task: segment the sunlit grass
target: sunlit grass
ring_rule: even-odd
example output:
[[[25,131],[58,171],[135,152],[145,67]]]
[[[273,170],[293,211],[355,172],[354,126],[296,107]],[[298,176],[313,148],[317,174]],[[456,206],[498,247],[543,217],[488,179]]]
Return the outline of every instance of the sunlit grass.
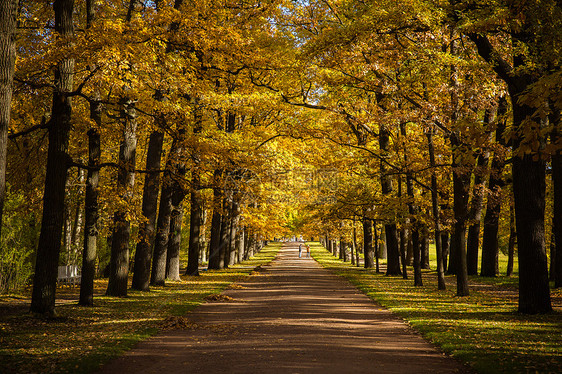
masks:
[[[517,284],[517,277],[508,278],[504,277],[483,279],[475,277],[471,279],[471,297],[456,297],[455,276],[447,276],[448,290],[438,291],[435,271],[423,271],[424,287],[414,287],[410,268],[410,279],[405,280],[400,277],[389,277],[338,260],[317,243],[311,243],[313,257],[326,267],[349,280],[372,299],[376,300],[402,317],[425,337],[439,346],[446,352],[466,362],[478,371],[484,373],[555,373],[562,372],[562,290],[552,290],[555,312],[547,315],[525,315],[517,313],[517,291],[512,287]]]
[[[95,307],[81,307],[77,305],[79,288],[61,287],[57,293],[57,311],[58,317],[54,319],[41,319],[27,312],[29,304],[29,290],[21,294],[1,298],[2,306],[8,303],[13,308],[11,312],[0,315],[0,373],[84,373],[93,371],[103,363],[158,331],[163,321],[168,317],[184,315],[202,303],[207,296],[219,293],[232,284],[249,276],[255,267],[268,263],[274,258],[280,247],[280,243],[272,243],[251,259],[225,270],[203,271],[199,277],[182,276],[181,281],[167,282],[166,287],[153,287],[147,292],[129,290],[127,298],[108,297],[103,295],[107,286],[107,280],[95,280]]]

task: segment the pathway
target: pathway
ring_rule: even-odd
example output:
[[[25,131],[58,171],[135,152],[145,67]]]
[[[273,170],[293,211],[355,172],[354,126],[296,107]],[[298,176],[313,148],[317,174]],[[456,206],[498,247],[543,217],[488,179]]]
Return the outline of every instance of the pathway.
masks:
[[[106,365],[99,373],[137,374],[152,373],[406,373],[469,373],[466,367],[435,349],[392,313],[378,306],[346,281],[333,275],[310,258],[298,258],[298,244],[291,243],[283,247],[275,260],[258,274],[234,288],[223,293],[232,300],[205,303],[189,314],[190,327],[184,330],[165,331],[142,343],[124,355]]]

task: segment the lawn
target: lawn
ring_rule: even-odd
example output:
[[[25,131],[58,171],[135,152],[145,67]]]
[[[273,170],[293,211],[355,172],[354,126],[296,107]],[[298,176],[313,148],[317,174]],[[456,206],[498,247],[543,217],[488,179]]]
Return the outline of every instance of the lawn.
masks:
[[[107,279],[95,280],[96,295],[94,308],[77,306],[79,287],[61,286],[57,291],[57,319],[42,319],[28,313],[30,289],[26,290],[19,295],[0,296],[0,373],[87,373],[96,369],[103,363],[125,351],[139,341],[152,335],[164,328],[181,327],[183,316],[211,296],[219,293],[234,283],[250,275],[255,267],[268,263],[274,258],[280,247],[281,243],[272,243],[251,259],[228,269],[216,271],[203,271],[199,277],[182,276],[181,281],[167,283],[166,287],[152,287],[149,293],[129,290],[127,298],[120,298],[103,296],[107,285]]]
[[[517,313],[517,277],[503,277],[482,279],[478,277],[471,277],[471,295],[467,297],[456,297],[456,281],[454,276],[447,276],[447,291],[437,291],[436,271],[423,270],[424,287],[413,287],[412,269],[409,267],[410,279],[405,280],[400,277],[388,277],[371,270],[355,267],[334,257],[318,243],[311,243],[313,257],[325,267],[346,278],[370,297],[399,315],[426,338],[438,346],[444,351],[465,362],[481,373],[562,373],[562,290],[551,290],[555,312],[544,315],[525,315]]]

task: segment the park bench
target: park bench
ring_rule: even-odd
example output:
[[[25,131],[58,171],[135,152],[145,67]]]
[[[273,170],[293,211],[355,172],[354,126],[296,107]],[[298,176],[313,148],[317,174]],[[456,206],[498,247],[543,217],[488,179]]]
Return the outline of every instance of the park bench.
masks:
[[[81,275],[79,274],[79,270],[78,265],[66,265],[64,266],[59,266],[58,271],[57,282],[63,284],[70,284],[75,285],[79,283],[81,279]]]

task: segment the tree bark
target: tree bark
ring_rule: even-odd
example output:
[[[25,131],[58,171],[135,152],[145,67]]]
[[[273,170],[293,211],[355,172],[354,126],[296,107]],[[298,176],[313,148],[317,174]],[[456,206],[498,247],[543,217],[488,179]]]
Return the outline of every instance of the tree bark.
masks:
[[[379,239],[377,226],[377,222],[373,221],[372,227],[373,226],[372,232],[373,230],[373,242],[372,246],[373,248],[376,272],[377,273],[381,272],[380,271],[380,260],[379,262],[380,256],[380,252]],[[382,228],[381,231],[383,231]]]
[[[96,128],[92,128],[88,131],[89,145],[89,159],[88,164],[91,168],[88,171],[85,196],[85,219],[84,242],[79,304],[85,306],[93,306],[94,281],[95,275],[95,264],[97,256],[98,216],[98,211],[99,207],[98,202],[99,170],[94,169],[99,163],[101,156],[101,146],[100,135]],[[91,107],[91,117],[96,123],[101,125],[101,102],[94,102]]]
[[[476,275],[478,272],[478,261],[481,220],[484,200],[484,191],[486,184],[487,167],[489,158],[489,152],[483,148],[477,159],[477,166],[474,173],[474,181],[471,205],[468,219],[472,222],[469,226],[467,241],[467,271],[468,275]],[[493,115],[488,111],[486,111],[484,122],[485,126],[489,126],[493,120]]]
[[[478,52],[507,84],[513,108],[513,128],[518,136],[514,140],[513,148],[514,152],[512,165],[519,266],[519,312],[529,314],[551,312],[552,308],[549,289],[544,226],[545,192],[545,162],[531,153],[522,154],[517,153],[522,142],[527,140],[524,135],[530,130],[536,132],[528,123],[539,122],[535,114],[535,109],[520,101],[520,97],[536,79],[537,74],[520,72],[518,68],[525,67],[526,57],[518,53],[513,56],[513,68],[494,52],[494,48],[486,36],[479,34],[468,34],[477,47]],[[516,32],[512,32],[512,37],[521,43],[529,43],[532,39],[531,25],[523,23]]]
[[[454,255],[457,260],[455,272],[457,279],[457,296],[469,296],[466,249],[466,230],[468,214],[468,205],[470,181],[470,172],[467,170],[468,166],[462,164],[463,151],[459,148],[461,144],[457,134],[452,134],[451,141],[453,148],[453,183],[454,203],[453,207],[455,220],[453,237],[451,245],[451,255]]]
[[[183,191],[179,192],[175,191],[174,195],[181,192],[181,198],[175,197],[177,198],[172,197],[172,211],[170,215],[170,228],[166,259],[166,278],[175,281],[180,280],[180,254],[182,234],[183,209]]]
[[[509,220],[510,228],[510,232],[508,244],[508,262],[507,267],[506,276],[511,276],[513,272],[514,262],[515,247],[516,241],[517,235],[516,237],[515,218],[515,213],[514,206],[512,202],[510,202],[510,216]]]
[[[8,136],[9,127],[11,116],[11,108],[13,80],[15,67],[16,51],[15,35],[16,27],[16,12],[18,0],[2,0],[0,3],[0,232],[1,234],[3,212],[6,188],[6,172],[7,158]]]
[[[230,250],[229,246],[230,232],[230,219],[229,215],[230,209],[230,200],[226,195],[223,199],[223,213],[221,217],[220,243],[219,247],[220,255],[220,269],[228,268],[229,256]]]
[[[127,288],[129,268],[129,245],[131,230],[130,225],[125,208],[120,208],[114,214],[114,223],[111,247],[110,274],[106,294],[110,296],[127,296]],[[119,161],[119,169],[117,179],[117,184],[123,202],[130,202],[133,196],[133,192],[135,172],[137,139],[136,134],[137,124],[135,102],[130,98],[123,98],[121,101],[122,108],[121,117],[124,123],[123,138],[120,146]]]
[[[384,227],[386,235],[387,257],[387,268],[386,275],[401,275],[400,262],[400,257],[398,245],[398,239],[396,225],[395,223],[386,223]],[[379,132],[379,145],[381,152],[381,158],[386,158],[389,151],[390,141],[390,132],[387,127],[381,124]],[[381,159],[380,167],[382,194],[388,196],[393,192],[392,180],[390,176],[386,174],[386,163]]]
[[[54,67],[54,84],[52,112],[48,134],[49,142],[47,154],[47,163],[43,203],[43,212],[41,230],[38,245],[31,303],[31,312],[49,315],[55,315],[55,298],[58,262],[59,261],[61,240],[64,217],[64,208],[65,188],[67,176],[69,134],[71,125],[72,103],[69,94],[73,90],[74,60],[70,58],[64,58]],[[74,33],[73,18],[74,0],[54,0],[53,5],[55,16],[55,33],[60,37],[70,39]]]
[[[88,170],[86,180],[84,212],[84,217],[85,225],[84,230],[83,257],[81,273],[81,280],[79,301],[79,305],[86,306],[93,306],[93,301],[95,270],[95,264],[97,256],[97,248],[99,205],[98,201],[99,193],[98,189],[99,183],[99,170],[96,170],[99,164],[101,157],[101,138],[98,130],[102,125],[102,104],[100,98],[99,92],[96,90],[90,103],[90,117],[96,125],[87,131],[88,138]],[[94,0],[86,0],[87,28],[90,28],[95,18]]]
[[[203,203],[199,186],[200,182],[197,176],[197,180],[193,180],[193,189],[190,196],[191,201],[190,216],[190,222],[188,256],[188,262],[185,274],[191,276],[199,276],[199,250],[200,252],[199,240],[201,228],[202,205]]]
[[[505,162],[504,147],[507,145],[503,138],[506,125],[505,116],[508,109],[508,102],[503,96],[500,100],[498,108],[498,118],[495,137],[497,146],[492,158],[490,169],[488,186],[487,205],[483,223],[482,255],[480,276],[496,277],[499,273],[499,247],[498,236],[502,189],[504,182],[502,176]]]
[[[364,266],[366,269],[375,267],[374,258],[374,253],[375,251],[373,247],[372,226],[371,220],[363,216],[363,240]]]
[[[239,226],[239,230],[237,231],[236,242],[235,246],[236,245],[238,257],[238,263],[244,261],[244,249],[245,231],[245,227],[243,226]]]
[[[558,148],[552,156],[551,166],[552,170],[553,198],[554,202],[552,228],[553,238],[551,246],[551,272],[554,282],[554,288],[558,288],[562,287],[562,249],[562,245],[557,245],[557,243],[562,243],[562,151]],[[551,114],[549,118],[551,124],[554,128],[551,133],[551,144],[559,144],[562,139],[561,132],[561,119],[560,110],[551,105]]]
[[[160,188],[160,176],[161,160],[164,137],[164,133],[158,130],[151,132],[149,139],[146,162],[146,170],[153,171],[146,174],[143,192],[142,213],[145,218],[139,225],[138,240],[136,247],[132,284],[132,288],[136,290],[145,291],[149,291],[150,273],[150,268],[152,257],[152,250],[154,243],[156,226],[158,202],[158,195]]]
[[[167,253],[170,230],[171,215],[173,207],[172,202],[172,196],[175,190],[173,173],[175,168],[175,164],[179,158],[181,153],[179,143],[179,139],[175,138],[169,152],[161,188],[160,200],[154,245],[151,274],[150,285],[157,286],[164,286],[166,274]]]
[[[214,172],[214,182],[215,186],[213,188],[213,211],[211,225],[211,235],[209,249],[209,256],[208,269],[220,269],[220,248],[221,216],[222,192],[218,184],[223,171],[216,169]]]
[[[426,132],[426,136],[428,140],[428,148],[430,161],[430,165],[432,169],[431,174],[431,189],[432,207],[434,230],[436,250],[437,271],[438,281],[438,290],[446,290],[444,274],[444,266],[445,262],[443,254],[443,241],[441,229],[439,206],[437,181],[435,168],[436,166],[433,136],[435,129],[432,129]]]

